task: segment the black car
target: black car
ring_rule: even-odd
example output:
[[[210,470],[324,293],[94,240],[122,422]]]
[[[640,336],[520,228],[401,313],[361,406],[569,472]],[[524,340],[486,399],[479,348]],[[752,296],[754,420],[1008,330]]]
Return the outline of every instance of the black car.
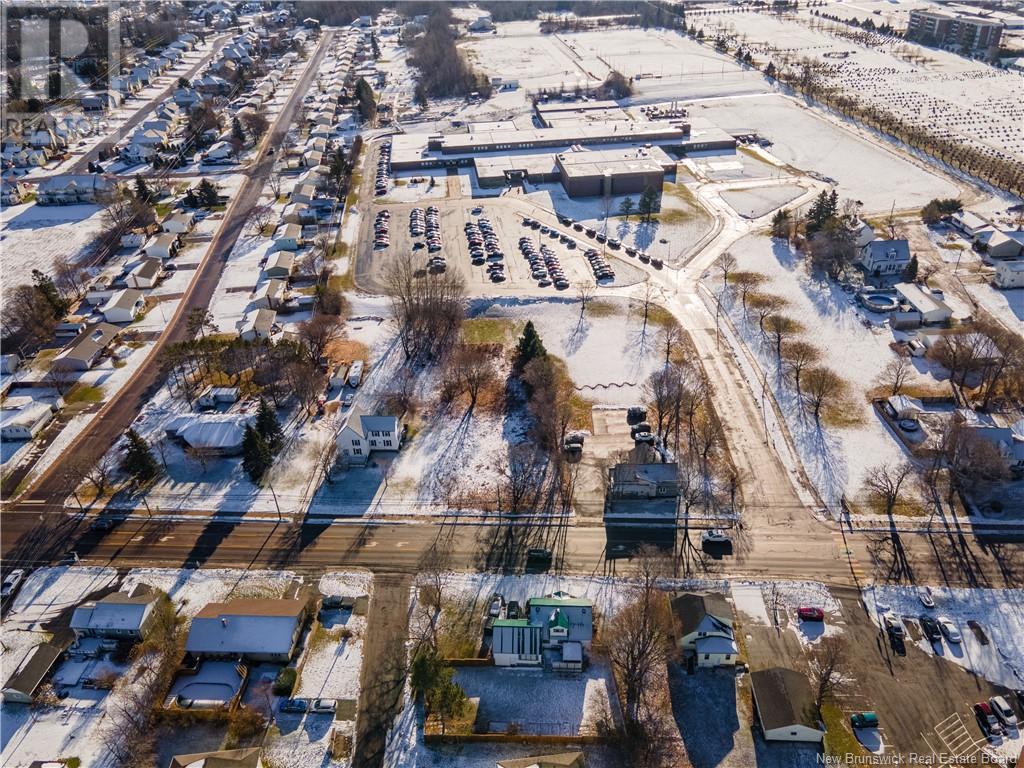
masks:
[[[521,615],[521,609],[518,601],[512,600],[507,603],[506,610],[506,617],[509,619],[518,619]]]
[[[919,622],[923,633],[929,641],[934,642],[941,639],[941,632],[937,623],[932,617],[926,614],[922,614],[919,618]]]
[[[552,554],[551,550],[544,548],[530,548],[527,553],[527,557],[526,566],[528,570],[538,571],[547,570],[550,566],[552,562]]]
[[[288,699],[281,703],[280,708],[280,712],[291,713],[303,713],[307,712],[308,706],[308,701],[301,699]]]

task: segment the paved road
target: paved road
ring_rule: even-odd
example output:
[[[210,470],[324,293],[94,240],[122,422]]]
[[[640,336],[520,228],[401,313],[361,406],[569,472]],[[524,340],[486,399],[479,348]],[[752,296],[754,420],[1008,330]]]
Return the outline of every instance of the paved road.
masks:
[[[267,154],[267,147],[281,147],[304,95],[312,83],[334,33],[325,32],[311,61],[259,148],[238,192],[229,205],[224,219],[179,306],[164,332],[150,351],[148,358],[131,380],[108,400],[95,418],[71,443],[62,456],[43,472],[19,504],[20,508],[35,512],[42,508],[57,509],[70,491],[65,476],[67,465],[74,457],[104,453],[130,425],[162,378],[159,355],[167,345],[185,340],[187,332],[187,318],[190,310],[209,306],[224,264],[240,235],[251,210],[258,202],[266,181],[273,169],[274,156]],[[5,524],[5,539],[18,534],[9,524]],[[55,542],[43,541],[51,550]]]

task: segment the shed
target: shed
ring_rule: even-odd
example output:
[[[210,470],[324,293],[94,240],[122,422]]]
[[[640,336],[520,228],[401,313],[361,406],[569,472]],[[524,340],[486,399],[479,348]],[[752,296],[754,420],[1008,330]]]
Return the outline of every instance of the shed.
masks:
[[[750,677],[756,712],[766,740],[809,742],[820,742],[825,734],[824,728],[816,718],[813,693],[807,677],[801,673],[784,667],[773,667],[753,672]]]
[[[64,651],[58,647],[49,643],[41,643],[30,650],[4,684],[0,692],[5,702],[31,704],[34,696],[42,682],[49,674]]]

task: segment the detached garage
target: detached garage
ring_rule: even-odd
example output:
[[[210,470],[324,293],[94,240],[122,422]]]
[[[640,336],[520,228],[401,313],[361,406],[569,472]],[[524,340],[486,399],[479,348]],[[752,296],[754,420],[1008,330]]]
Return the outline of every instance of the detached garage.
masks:
[[[750,677],[756,712],[766,741],[821,742],[825,734],[824,726],[817,719],[813,693],[806,675],[794,670],[781,667],[774,667],[751,673]]]

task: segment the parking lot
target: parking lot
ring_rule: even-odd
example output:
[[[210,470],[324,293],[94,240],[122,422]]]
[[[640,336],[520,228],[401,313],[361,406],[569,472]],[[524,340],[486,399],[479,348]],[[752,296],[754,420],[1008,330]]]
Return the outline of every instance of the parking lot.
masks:
[[[411,259],[414,266],[425,271],[431,268],[439,272],[441,257],[445,270],[455,270],[465,278],[468,294],[554,296],[575,294],[575,287],[582,284],[612,287],[633,284],[646,278],[645,269],[661,267],[649,258],[642,262],[639,254],[629,255],[623,247],[597,239],[598,232],[574,225],[516,195],[473,198],[463,197],[458,184],[445,183],[445,196],[424,195],[422,201],[395,201],[377,193],[382,178],[393,184],[392,174],[380,174],[382,145],[376,144],[367,160],[367,177],[363,186],[364,202],[356,270],[356,281],[367,290],[384,291],[386,267],[396,259]],[[481,219],[490,229],[490,236],[503,257],[497,258],[488,252],[474,263],[467,223],[475,225],[474,234],[481,234]],[[554,258],[565,279],[560,283],[552,273],[541,276],[526,258],[519,239],[527,237],[543,260]],[[492,280],[489,265],[504,263],[503,280]],[[596,266],[606,265],[608,269],[600,273],[584,254],[589,249],[596,251]],[[382,240],[381,212],[386,210],[387,238]],[[438,248],[429,250],[432,239]],[[451,175],[438,184],[456,178]]]

